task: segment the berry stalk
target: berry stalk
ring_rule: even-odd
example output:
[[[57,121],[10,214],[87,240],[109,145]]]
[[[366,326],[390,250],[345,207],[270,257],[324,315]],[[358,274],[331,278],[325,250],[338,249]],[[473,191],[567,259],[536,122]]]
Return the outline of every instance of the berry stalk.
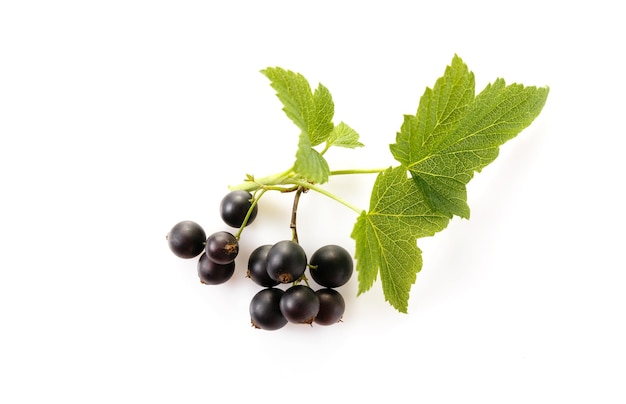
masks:
[[[299,186],[296,192],[294,199],[290,224],[290,228],[292,231],[292,239],[295,243],[299,243],[297,231],[297,210],[301,194],[305,191],[305,187]]]
[[[253,175],[248,175],[246,181],[240,184],[228,187],[231,191],[238,190],[244,190],[250,192],[261,190],[263,192],[273,190],[283,192],[293,192],[302,189],[302,193],[310,189],[323,195],[345,206],[360,215],[363,210],[350,202],[315,184],[308,181],[300,175],[296,174],[293,168],[283,172],[263,177],[256,179]],[[385,170],[377,167],[372,169],[352,169],[331,171],[330,175],[347,175],[370,174],[376,174]],[[254,198],[256,203],[262,194],[261,193],[258,198]]]

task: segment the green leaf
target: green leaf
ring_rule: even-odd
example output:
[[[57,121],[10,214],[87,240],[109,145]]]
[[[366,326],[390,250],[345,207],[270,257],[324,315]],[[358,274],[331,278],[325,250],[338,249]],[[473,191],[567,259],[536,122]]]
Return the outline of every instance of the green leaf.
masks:
[[[304,177],[308,181],[319,184],[327,182],[330,174],[330,169],[327,162],[319,152],[311,147],[310,140],[306,134],[302,133],[299,139],[298,149],[296,153],[296,160],[294,164],[294,168],[295,172]]]
[[[332,146],[336,146],[340,147],[349,148],[363,147],[363,144],[359,142],[359,136],[357,132],[349,126],[343,122],[340,122],[333,130],[330,134],[327,143],[328,147]]]
[[[400,132],[396,138],[396,143],[390,146],[391,151],[397,161],[406,166],[419,159],[424,149],[431,149],[453,128],[455,128],[474,98],[474,76],[458,56],[454,56],[451,65],[447,67],[443,76],[437,80],[433,89],[427,88],[421,98],[416,116],[406,115]]]
[[[276,67],[266,69],[261,72],[271,80],[271,86],[277,91],[277,96],[284,106],[283,111],[301,129],[294,167],[295,172],[308,180],[319,184],[327,182],[330,171],[328,164],[321,153],[312,148],[327,141],[333,132],[334,126],[332,121],[334,113],[334,104],[329,90],[320,83],[313,93],[309,84],[301,74]]]
[[[409,292],[422,266],[421,252],[416,243],[417,238],[431,236],[446,227],[450,217],[430,207],[421,190],[408,175],[404,167],[400,166],[395,168],[391,168],[379,174],[373,187],[369,210],[360,214],[353,229],[352,237],[356,242],[356,253],[359,288],[358,293],[363,293],[370,289],[379,273],[385,298],[398,311],[406,313],[408,308]]]
[[[330,92],[320,83],[313,94],[307,80],[301,74],[276,67],[266,69],[261,72],[270,79],[271,85],[277,92],[277,96],[284,106],[283,110],[286,114],[300,129],[309,139],[311,146],[316,146],[326,141],[334,127],[332,121],[334,113],[334,104]]]
[[[548,88],[528,87],[518,84],[506,85],[502,78],[489,85],[475,97],[474,76],[459,57],[455,56],[451,64],[432,89],[426,89],[415,116],[406,116],[395,143],[389,146],[394,158],[410,171],[415,182],[424,193],[431,206],[450,216],[455,215],[469,219],[470,210],[467,204],[466,185],[473,177],[474,173],[480,171],[497,157],[501,145],[515,136],[532,123],[541,111],[547,99]]]
[[[327,140],[335,126],[332,121],[334,114],[334,103],[331,95],[328,89],[320,83],[314,93],[313,97],[316,114],[311,123],[308,125],[307,132],[311,141],[311,145],[316,146]]]

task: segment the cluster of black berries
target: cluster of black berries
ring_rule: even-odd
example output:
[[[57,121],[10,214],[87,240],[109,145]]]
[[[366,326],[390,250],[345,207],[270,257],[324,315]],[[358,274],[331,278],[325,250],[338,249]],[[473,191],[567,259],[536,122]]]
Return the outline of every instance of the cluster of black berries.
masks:
[[[264,288],[253,297],[249,307],[252,325],[258,329],[273,330],[280,329],[288,323],[330,325],[340,321],[345,311],[345,300],[335,288],[343,285],[351,278],[353,270],[353,260],[347,250],[337,245],[327,245],[314,252],[309,261],[305,252],[301,245],[291,240],[284,240],[271,245],[263,245],[255,249],[251,254],[248,261],[247,277]],[[188,259],[200,256],[197,266],[198,275],[202,283],[212,285],[222,284],[233,276],[235,269],[235,260],[239,251],[238,238],[228,231],[221,231],[214,233],[207,238],[205,232],[201,226],[191,221],[184,221],[175,225],[167,235],[168,244],[173,253],[179,257]],[[220,214],[225,223],[232,227],[237,228],[251,224],[257,215],[258,207],[254,202],[253,196],[248,191],[232,191],[224,197],[220,205]],[[308,284],[305,274],[307,268],[312,279],[323,288],[314,291]],[[282,284],[292,284],[285,290],[276,287]]]
[[[235,268],[235,260],[239,251],[238,239],[231,233],[226,231],[219,231],[214,233],[207,238],[204,229],[198,224],[191,221],[182,221],[175,225],[167,235],[168,244],[173,253],[179,257],[188,259],[196,257],[201,254],[197,267],[199,279],[202,283],[213,285],[221,284],[227,281],[233,276]],[[232,227],[241,227],[245,221],[247,225],[253,222],[256,216],[258,209],[257,205],[252,205],[252,195],[245,191],[233,191],[225,196],[220,205],[220,214],[225,223]]]
[[[345,300],[335,288],[344,285],[351,277],[353,270],[353,262],[349,253],[342,247],[335,245],[327,245],[318,249],[312,256],[308,265],[306,253],[299,244],[290,240],[284,240],[272,245],[263,245],[254,250],[250,256],[248,264],[248,276],[259,285],[265,287],[253,297],[250,306],[251,321],[254,327],[269,330],[276,330],[289,323],[330,325],[340,321],[345,310]],[[280,284],[287,284],[302,279],[308,266],[311,279],[324,288],[314,291],[310,286],[297,283],[284,290],[275,287]]]

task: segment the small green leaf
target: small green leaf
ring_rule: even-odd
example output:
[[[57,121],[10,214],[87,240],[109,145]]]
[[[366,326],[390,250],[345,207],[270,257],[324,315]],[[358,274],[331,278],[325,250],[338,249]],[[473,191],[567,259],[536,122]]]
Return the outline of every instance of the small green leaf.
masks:
[[[299,139],[298,149],[296,153],[296,160],[294,164],[294,168],[295,172],[304,177],[308,181],[319,184],[327,182],[330,174],[330,169],[326,160],[319,152],[311,147],[310,140],[306,134],[302,133]]]
[[[310,124],[307,130],[312,146],[316,146],[326,141],[332,132],[334,125],[332,121],[334,114],[334,103],[331,95],[328,89],[320,83],[314,93],[313,96],[316,114],[314,122]]]
[[[353,229],[352,237],[356,242],[356,256],[359,287],[358,294],[363,293],[370,289],[379,274],[381,279],[385,299],[400,312],[406,313],[408,308],[409,292],[422,266],[421,252],[416,243],[417,238],[430,236],[445,228],[449,221],[449,217],[439,211],[432,209],[415,183],[408,175],[404,167],[400,166],[395,168],[391,168],[379,174],[373,187],[369,211],[361,213]]]
[[[416,116],[406,116],[402,127],[390,149],[395,158],[410,171],[417,185],[422,189],[432,206],[450,216],[455,215],[469,219],[470,210],[467,204],[466,185],[473,176],[497,157],[501,145],[529,126],[542,110],[548,94],[548,88],[527,87],[517,84],[506,86],[504,80],[498,79],[483,90],[478,96],[474,97],[474,77],[459,57],[455,56],[451,64],[432,89],[427,89],[421,99]]]
[[[276,67],[263,70],[263,74],[270,79],[271,85],[277,92],[277,96],[284,106],[283,110],[290,119],[308,136],[311,146],[315,146],[325,142],[334,127],[332,121],[334,113],[334,104],[330,93],[327,88],[320,84],[314,93],[305,77],[298,73]]]
[[[363,144],[359,142],[359,136],[357,132],[349,126],[343,122],[340,122],[333,130],[330,134],[327,140],[328,147],[332,146],[336,146],[340,147],[349,148],[363,147]]]
[[[301,74],[276,67],[266,69],[261,72],[271,80],[271,86],[277,91],[277,96],[284,106],[283,110],[286,114],[301,130],[294,166],[294,170],[309,181],[320,184],[327,182],[330,172],[328,164],[321,153],[312,148],[326,141],[334,130],[334,125],[332,121],[334,113],[334,104],[329,90],[320,83],[314,93],[312,92],[309,83]]]

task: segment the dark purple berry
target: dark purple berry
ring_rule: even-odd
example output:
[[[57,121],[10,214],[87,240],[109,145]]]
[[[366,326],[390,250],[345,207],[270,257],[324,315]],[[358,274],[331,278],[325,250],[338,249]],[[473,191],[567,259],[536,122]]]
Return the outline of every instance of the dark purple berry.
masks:
[[[345,311],[345,302],[341,294],[336,290],[328,288],[320,289],[315,292],[319,299],[320,303],[319,311],[314,320],[315,324],[326,325],[331,325],[340,321]]]
[[[275,288],[267,288],[258,292],[252,299],[249,308],[252,326],[259,329],[270,330],[276,330],[285,326],[288,321],[282,314],[279,307],[281,298],[284,294],[283,290]]]
[[[170,249],[178,257],[187,259],[196,257],[203,251],[206,239],[206,234],[202,227],[193,221],[181,221],[174,226],[169,232],[166,237]]]
[[[248,212],[252,206],[253,197],[251,193],[243,190],[236,190],[227,194],[222,200],[220,204],[220,215],[224,222],[231,227],[240,228]],[[256,217],[258,210],[258,205],[255,205],[251,212],[246,225],[248,225],[252,223]]]
[[[232,277],[235,269],[235,261],[225,264],[219,264],[212,261],[204,252],[200,257],[197,266],[197,270],[201,283],[209,285],[216,285],[224,283]]]
[[[290,283],[297,280],[304,274],[307,264],[307,258],[304,249],[297,243],[289,240],[285,240],[274,244],[267,254],[267,272],[270,278],[281,283]]]
[[[214,233],[207,238],[205,252],[211,260],[219,264],[226,264],[232,262],[238,254],[239,248],[238,241],[231,233],[223,231]]]
[[[248,263],[247,276],[257,284],[264,287],[270,287],[278,285],[280,283],[270,278],[267,272],[267,255],[272,246],[273,245],[262,245],[254,250],[249,257]]]
[[[303,324],[311,324],[318,313],[320,306],[320,302],[318,297],[314,291],[309,287],[305,285],[295,285],[286,290],[280,300],[280,310],[283,315],[289,322]]]
[[[311,256],[309,272],[314,281],[320,285],[325,287],[334,288],[344,285],[351,278],[353,271],[353,261],[349,252],[341,246],[335,245],[327,245],[320,248]]]

